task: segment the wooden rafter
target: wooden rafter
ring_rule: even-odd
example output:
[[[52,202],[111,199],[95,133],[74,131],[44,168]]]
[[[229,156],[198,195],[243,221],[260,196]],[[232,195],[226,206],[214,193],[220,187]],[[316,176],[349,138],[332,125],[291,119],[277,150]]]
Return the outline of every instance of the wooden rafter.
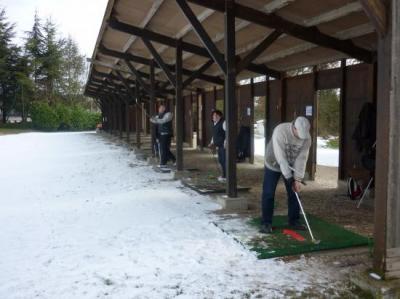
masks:
[[[156,42],[160,44],[166,45],[173,48],[177,48],[176,47],[177,40],[168,36],[164,35],[151,31],[147,29],[143,29],[132,25],[121,22],[114,17],[109,20],[109,26],[115,30],[129,34],[139,36],[148,40]],[[247,68],[248,71],[265,75],[266,74],[272,77],[279,79],[280,77],[280,72],[267,67],[268,66],[251,63]],[[183,51],[191,53],[205,58],[212,59],[212,58],[206,49],[200,46],[183,41],[182,42],[182,47]]]
[[[275,14],[270,14],[236,3],[235,6],[235,17],[266,27],[280,30],[284,33],[305,41],[327,48],[336,50],[363,61],[370,63],[374,61],[374,53],[370,51],[357,46],[350,40],[341,40],[320,32],[317,27],[307,27],[293,23]],[[224,1],[222,0],[186,0],[198,5],[213,9],[221,12],[225,12]]]
[[[276,30],[269,35],[257,46],[247,55],[240,61],[237,64],[236,70],[237,74],[241,72],[243,70],[253,61],[269,47],[273,44],[273,42],[277,40],[282,34],[280,31]]]
[[[387,18],[386,14],[387,14],[385,5],[382,0],[360,0],[362,6],[365,12],[374,26],[376,30],[381,37],[384,37],[386,33],[387,29]]]

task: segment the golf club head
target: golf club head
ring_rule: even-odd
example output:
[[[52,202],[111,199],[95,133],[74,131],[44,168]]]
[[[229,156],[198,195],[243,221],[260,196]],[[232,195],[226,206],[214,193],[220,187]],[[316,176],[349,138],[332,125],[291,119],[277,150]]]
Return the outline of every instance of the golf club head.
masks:
[[[316,245],[320,244],[321,241],[319,240],[314,239],[313,238],[312,243]]]

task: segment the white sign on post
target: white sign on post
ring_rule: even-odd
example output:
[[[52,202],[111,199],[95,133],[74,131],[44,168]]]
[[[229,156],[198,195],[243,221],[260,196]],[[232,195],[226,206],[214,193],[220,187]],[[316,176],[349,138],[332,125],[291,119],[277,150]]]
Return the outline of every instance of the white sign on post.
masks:
[[[306,106],[306,110],[305,112],[306,116],[312,116],[313,114],[313,106]]]

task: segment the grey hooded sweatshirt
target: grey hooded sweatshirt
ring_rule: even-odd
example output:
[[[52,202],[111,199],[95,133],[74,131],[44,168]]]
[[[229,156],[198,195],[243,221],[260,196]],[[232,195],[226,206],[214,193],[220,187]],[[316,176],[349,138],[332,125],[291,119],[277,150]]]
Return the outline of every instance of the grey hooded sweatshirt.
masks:
[[[302,180],[304,177],[306,165],[311,144],[311,136],[306,139],[300,139],[293,134],[292,123],[282,123],[275,128],[271,139],[266,147],[265,158],[265,166],[271,170],[281,172],[287,180],[293,176],[297,180]],[[290,167],[294,168],[297,172],[293,172]]]

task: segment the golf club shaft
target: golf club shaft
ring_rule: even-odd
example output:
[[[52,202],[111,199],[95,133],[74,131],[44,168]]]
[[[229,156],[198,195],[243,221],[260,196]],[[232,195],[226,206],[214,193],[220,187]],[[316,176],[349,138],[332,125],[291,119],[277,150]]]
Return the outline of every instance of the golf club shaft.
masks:
[[[300,199],[297,192],[294,192],[296,196],[298,202],[302,213],[304,217],[307,227],[313,242],[315,242],[316,241],[311,230],[311,228],[308,221],[307,217],[304,210]]]
[[[219,170],[220,167],[219,166],[218,161],[213,150],[211,149],[210,148],[213,158],[213,159],[216,165],[218,170]]]

